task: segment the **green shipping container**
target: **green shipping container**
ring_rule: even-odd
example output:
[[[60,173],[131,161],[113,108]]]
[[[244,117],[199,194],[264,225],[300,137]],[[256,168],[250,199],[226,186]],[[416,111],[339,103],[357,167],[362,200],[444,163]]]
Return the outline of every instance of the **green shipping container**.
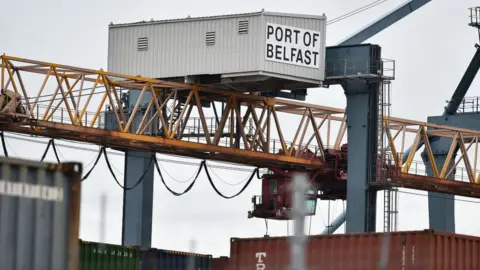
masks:
[[[81,241],[80,248],[80,265],[79,270],[140,270],[140,252],[138,247],[124,246],[100,243],[90,242],[79,240]]]

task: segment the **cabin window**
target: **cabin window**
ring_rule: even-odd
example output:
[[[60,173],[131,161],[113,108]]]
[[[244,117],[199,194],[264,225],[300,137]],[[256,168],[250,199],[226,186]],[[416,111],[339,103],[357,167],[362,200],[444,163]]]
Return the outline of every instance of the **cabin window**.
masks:
[[[273,179],[269,181],[269,190],[270,194],[276,194],[277,192],[277,180]]]
[[[310,199],[305,201],[306,203],[306,210],[308,214],[313,214],[315,213],[316,205],[316,201],[318,200],[314,199]]]
[[[273,198],[269,200],[268,210],[276,210],[276,200],[277,199]]]

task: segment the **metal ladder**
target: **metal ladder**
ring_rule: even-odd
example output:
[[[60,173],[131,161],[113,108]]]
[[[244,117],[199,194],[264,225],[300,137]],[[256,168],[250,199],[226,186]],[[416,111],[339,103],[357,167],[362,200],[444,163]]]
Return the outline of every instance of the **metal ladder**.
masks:
[[[389,120],[384,121],[384,117],[390,117],[390,107],[391,81],[383,81],[378,94],[378,108],[379,112],[378,133],[378,151],[380,159],[380,164],[382,164],[379,177],[381,182],[386,183],[388,182],[384,169],[383,164],[391,161],[387,158],[391,152],[388,146],[388,139],[385,132],[386,128],[388,128]],[[397,231],[398,211],[398,188],[389,184],[384,191],[384,232]]]

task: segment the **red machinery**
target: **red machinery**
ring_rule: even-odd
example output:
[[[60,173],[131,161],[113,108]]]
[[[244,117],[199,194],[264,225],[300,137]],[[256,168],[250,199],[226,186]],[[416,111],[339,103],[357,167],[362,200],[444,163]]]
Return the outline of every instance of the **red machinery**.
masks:
[[[307,215],[315,215],[317,199],[326,200],[346,199],[347,177],[347,172],[348,144],[343,144],[339,150],[333,149],[326,149],[325,154],[325,160],[329,166],[324,170],[318,171],[314,173],[309,173],[310,187],[305,194],[307,207]],[[248,218],[254,217],[281,220],[286,220],[291,219],[290,214],[292,207],[292,194],[291,186],[293,173],[275,168],[270,168],[269,173],[262,175],[262,195],[252,197],[253,210],[248,212]],[[389,174],[398,172],[392,164],[388,166],[378,166],[378,172],[377,177],[379,181],[386,178],[381,177],[381,171],[387,168]],[[311,158],[319,158],[313,156],[313,152],[307,151],[301,155],[312,155]],[[379,165],[384,164],[390,164],[390,162],[383,162],[379,158]]]
[[[326,160],[329,165],[327,169],[308,174],[310,186],[305,195],[306,199],[306,203],[307,215],[315,215],[317,199],[345,199],[346,190],[347,168],[346,164],[347,160],[347,145],[345,144],[338,150],[327,149],[325,154]],[[290,215],[292,207],[292,191],[291,186],[293,173],[275,168],[270,168],[269,173],[262,175],[262,195],[252,197],[253,210],[248,212],[248,217],[251,218],[255,217],[282,220],[286,220],[291,219]],[[300,155],[312,156],[309,158],[319,158],[314,156],[313,152],[307,150]]]
[[[292,207],[292,198],[291,181],[293,173],[291,172],[273,169],[269,173],[262,176],[262,196],[253,196],[252,201],[254,205],[253,211],[248,211],[248,217],[250,218],[255,217],[282,220],[286,220],[291,219],[290,215]],[[310,186],[306,194],[306,201],[307,215],[314,215],[316,207],[317,197],[318,190],[313,181],[310,181]]]

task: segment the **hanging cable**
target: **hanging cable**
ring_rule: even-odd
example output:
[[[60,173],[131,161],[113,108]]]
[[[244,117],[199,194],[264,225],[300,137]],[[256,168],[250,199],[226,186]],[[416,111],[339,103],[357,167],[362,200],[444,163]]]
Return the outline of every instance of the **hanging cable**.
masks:
[[[92,167],[90,169],[82,178],[81,180],[82,182],[86,180],[92,172],[93,170],[96,166],[101,157],[105,150],[104,149],[106,148],[102,147],[99,151],[99,152]]]
[[[2,130],[0,133],[2,144],[3,150],[5,157],[6,157],[10,156],[8,155],[8,151],[6,147],[6,142],[4,137],[4,133]]]
[[[95,161],[93,166],[92,167],[87,173],[85,176],[83,176],[81,180],[82,182],[87,179],[93,170],[96,166],[102,154],[105,150],[104,149],[106,148],[102,147],[102,149],[100,149],[99,153]],[[58,163],[60,163],[60,160],[58,154],[60,152],[58,152],[53,139],[51,139],[51,144],[55,155]]]
[[[309,225],[309,233],[307,234],[311,235],[311,230],[312,220],[313,216],[310,216]]]
[[[330,219],[330,212],[331,208],[330,203],[332,201],[328,200],[328,212],[327,217],[328,231],[330,234],[330,230],[332,227],[332,225]]]
[[[123,189],[126,190],[131,190],[133,189],[140,184],[143,180],[150,167],[151,167],[155,159],[155,154],[153,154],[150,160],[148,167],[146,168],[141,176],[135,184],[131,187],[126,187],[120,184],[112,168],[105,149],[104,147],[101,151],[102,151],[109,170],[116,183]]]
[[[248,180],[241,190],[236,194],[231,196],[226,196],[221,193],[216,187],[211,178],[211,176],[209,172],[205,161],[202,164],[204,168],[208,179],[212,187],[218,195],[226,199],[230,199],[236,197],[242,193],[246,189],[253,179],[259,173],[257,173],[259,169],[257,168],[255,168]]]
[[[162,182],[169,192],[175,196],[180,196],[185,194],[191,190],[191,189],[194,185],[204,165],[205,161],[202,161],[199,166],[198,170],[194,179],[191,183],[183,192],[179,193],[176,192],[169,188],[165,181],[160,169],[159,164],[156,158],[155,157],[154,162],[155,166]]]
[[[218,179],[224,183],[230,186],[237,186],[247,181],[248,181],[248,180],[250,176],[247,176],[246,178],[239,182],[233,184],[228,182],[224,180],[210,167],[210,173],[211,171],[213,175]],[[258,173],[257,176],[258,178]]]
[[[342,200],[343,205],[342,209],[343,207],[343,213],[346,213],[345,202],[345,200]],[[344,226],[344,233],[346,233],[346,226]]]
[[[54,139],[51,139],[51,143],[54,153],[54,154],[56,158],[58,163],[60,163],[60,161],[57,150],[55,144]]]
[[[268,235],[268,221],[265,217],[264,221],[265,219],[266,233],[265,235]]]
[[[157,159],[157,161],[159,173],[160,174],[161,169],[174,181],[178,183],[184,184],[185,183],[193,181],[191,180],[197,178],[200,170],[201,170],[201,162],[198,164],[199,168],[194,174],[184,181],[182,181],[175,179],[176,178],[172,176],[160,162],[159,164]],[[163,177],[163,176],[164,175],[160,176]]]
[[[52,143],[52,139],[51,141],[50,139],[45,150],[40,160],[40,162],[43,162],[45,158]]]
[[[57,143],[56,145],[59,147],[63,147],[69,149],[73,149],[77,150],[91,152],[96,154],[98,150],[85,147],[76,146],[72,144],[84,144],[88,145],[88,143],[78,142],[73,142],[67,141],[68,144],[61,144]],[[15,133],[16,136],[11,136],[6,134],[5,137],[14,140],[18,140],[26,142],[42,144],[46,145],[49,143],[42,141],[33,139],[29,136]],[[162,162],[183,165],[193,166],[197,167],[200,163],[193,162],[161,158],[156,159]],[[212,168],[224,169],[234,171],[238,171],[251,172],[251,168],[244,168],[231,166],[210,164],[209,167]],[[125,154],[106,150],[110,155],[121,156]],[[260,178],[259,172],[257,177]],[[8,146],[8,140],[7,143]]]
[[[371,2],[371,3],[361,7],[342,15],[338,17],[334,18],[327,22],[327,25],[333,24],[353,16],[361,13],[365,11],[381,4],[387,1],[388,0],[378,0]]]

